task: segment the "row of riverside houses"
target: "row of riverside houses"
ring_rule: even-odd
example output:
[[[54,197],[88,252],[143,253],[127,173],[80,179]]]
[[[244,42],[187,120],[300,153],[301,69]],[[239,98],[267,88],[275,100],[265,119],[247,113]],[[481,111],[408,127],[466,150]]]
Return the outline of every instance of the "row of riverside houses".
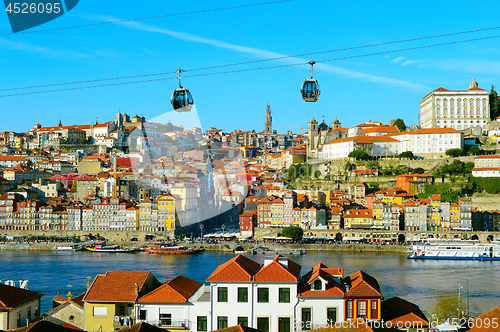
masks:
[[[97,196],[88,197],[84,204],[80,201],[73,201],[68,198],[53,198],[46,202],[35,200],[26,200],[20,194],[5,194],[0,197],[0,229],[11,230],[138,230],[160,232],[174,229],[178,223],[178,209],[181,199],[169,193],[158,196],[157,200],[143,200],[137,205],[132,201],[121,198],[101,198]]]
[[[333,191],[329,193],[328,201],[324,192],[304,194],[275,187],[267,187],[272,191],[273,195],[263,197],[252,195],[245,199],[245,212],[240,215],[240,229],[243,234],[252,235],[254,227],[278,227],[297,226],[307,229],[370,229],[393,230],[422,231],[464,231],[490,229],[494,230],[498,225],[493,213],[481,212],[485,217],[489,216],[493,222],[488,226],[477,221],[480,213],[474,209],[475,216],[473,225],[473,213],[471,205],[471,199],[467,197],[460,197],[458,204],[442,201],[440,195],[434,195],[426,199],[418,199],[412,194],[401,188],[394,188],[386,190],[381,190],[369,195],[367,183],[361,182],[350,187],[350,192]],[[410,192],[417,192],[417,187],[423,183],[432,183],[432,177],[428,175],[413,175],[405,174],[398,177],[403,179],[402,187],[406,187]],[[412,179],[416,177],[424,179],[422,183]],[[310,201],[309,197],[316,197]]]
[[[359,319],[375,322],[385,321],[390,322],[403,321],[418,329],[410,331],[428,332],[429,321],[416,305],[397,297],[383,301],[380,287],[376,279],[361,270],[344,277],[343,268],[329,268],[320,262],[301,276],[301,266],[283,256],[265,257],[262,265],[240,254],[218,266],[204,284],[179,275],[162,284],[149,271],[109,271],[96,277],[85,293],[75,299],[58,297],[58,302],[73,302],[71,306],[59,306],[43,315],[44,319],[62,325],[67,323],[87,331],[111,332],[128,324],[143,322],[170,330],[197,332],[213,331],[238,324],[258,329],[265,332],[286,332],[311,330],[326,322],[330,325],[340,322]]]

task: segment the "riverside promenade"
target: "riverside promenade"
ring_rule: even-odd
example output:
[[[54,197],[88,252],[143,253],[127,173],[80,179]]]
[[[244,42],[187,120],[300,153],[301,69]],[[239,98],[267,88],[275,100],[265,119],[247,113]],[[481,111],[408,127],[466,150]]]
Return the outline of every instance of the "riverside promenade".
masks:
[[[360,252],[395,252],[400,253],[407,252],[408,245],[391,245],[369,244],[286,244],[261,242],[255,243],[237,243],[233,241],[225,241],[223,242],[214,244],[204,243],[191,243],[179,242],[178,245],[184,245],[188,247],[197,248],[203,247],[207,251],[213,251],[232,252],[236,247],[241,246],[249,253],[251,253],[251,249],[258,246],[262,246],[270,249],[270,255],[276,250],[289,249],[309,251],[323,252],[327,251]],[[77,243],[71,242],[48,242],[44,241],[40,242],[32,241],[11,241],[0,243],[0,251],[11,250],[46,251],[51,251],[54,247],[61,246],[70,246],[74,244],[82,244],[82,242]],[[108,241],[107,244],[118,244],[125,247],[134,248],[152,245],[151,241],[128,241],[124,242],[112,241]]]

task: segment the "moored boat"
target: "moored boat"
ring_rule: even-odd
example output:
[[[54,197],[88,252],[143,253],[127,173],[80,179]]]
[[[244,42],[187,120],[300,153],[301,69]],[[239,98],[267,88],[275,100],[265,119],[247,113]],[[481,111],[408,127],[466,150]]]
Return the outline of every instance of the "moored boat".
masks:
[[[85,247],[77,244],[70,246],[57,246],[52,248],[53,251],[80,251],[85,249]]]
[[[452,260],[486,260],[484,261],[500,260],[500,245],[489,243],[424,243],[426,244],[414,245],[411,249],[411,253],[406,257],[409,259],[415,259]]]
[[[86,247],[86,249],[92,252],[96,252],[115,253],[132,253],[136,251],[136,249],[122,247],[118,245],[95,245],[95,247]]]
[[[202,251],[202,249],[190,248],[189,248],[185,246],[170,246],[162,244],[155,244],[153,248],[145,247],[143,247],[145,251],[149,253],[150,254],[194,254]]]

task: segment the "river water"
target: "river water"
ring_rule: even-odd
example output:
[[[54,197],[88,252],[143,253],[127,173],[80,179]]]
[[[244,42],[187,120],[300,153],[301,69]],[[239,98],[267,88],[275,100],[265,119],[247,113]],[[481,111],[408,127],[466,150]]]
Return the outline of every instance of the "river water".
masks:
[[[437,292],[444,290],[458,292],[460,284],[463,288],[460,295],[466,296],[466,283],[468,279],[471,312],[485,312],[500,305],[500,261],[431,261],[409,260],[401,253],[379,253],[323,252],[308,252],[305,256],[292,255],[288,257],[302,266],[302,273],[306,273],[312,267],[320,261],[329,267],[343,267],[345,276],[361,269],[378,280],[385,299],[398,296],[415,303],[424,310],[430,306],[430,302]],[[0,251],[0,280],[29,280],[28,289],[46,294],[42,298],[42,313],[52,309],[52,298],[59,292],[61,296],[66,296],[68,289],[67,285],[71,283],[73,297],[85,292],[88,275],[93,280],[97,274],[102,274],[110,270],[136,270],[151,271],[162,283],[179,274],[203,283],[217,266],[232,258],[234,254],[219,252],[205,252],[195,255],[150,255],[146,253],[121,254],[115,253],[69,252],[40,252],[17,250],[19,251]],[[262,264],[265,255],[249,255],[250,258]]]

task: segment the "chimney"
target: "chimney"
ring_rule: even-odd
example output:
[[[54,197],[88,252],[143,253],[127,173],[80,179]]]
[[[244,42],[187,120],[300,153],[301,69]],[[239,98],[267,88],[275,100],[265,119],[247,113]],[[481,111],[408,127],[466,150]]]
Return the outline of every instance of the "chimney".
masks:
[[[137,283],[134,284],[135,288],[135,295],[138,295],[139,293],[139,287]]]
[[[273,257],[271,256],[265,256],[264,261],[264,266],[266,266],[272,262],[273,262]]]
[[[279,263],[285,267],[288,268],[288,261],[289,261],[287,257],[283,257],[282,256],[278,257],[278,263]]]

